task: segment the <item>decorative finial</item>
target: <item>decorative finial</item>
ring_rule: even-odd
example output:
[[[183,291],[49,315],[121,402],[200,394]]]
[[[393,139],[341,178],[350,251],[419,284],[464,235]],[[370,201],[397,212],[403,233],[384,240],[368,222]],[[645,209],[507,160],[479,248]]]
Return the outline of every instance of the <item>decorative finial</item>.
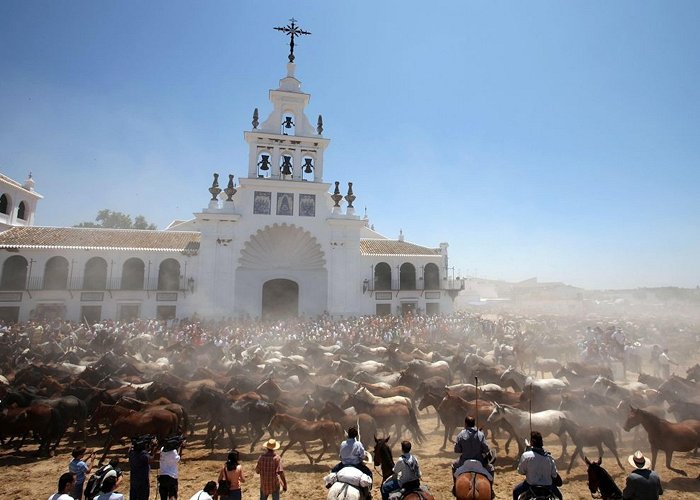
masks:
[[[214,172],[213,177],[214,177],[212,185],[209,189],[209,193],[210,192],[212,196],[211,201],[216,201],[219,194],[220,194],[221,190],[219,187],[218,180],[219,174]]]
[[[402,231],[402,229],[400,229],[399,238],[398,236],[398,241],[399,241],[403,242],[404,240],[404,235]]]
[[[365,205],[364,210],[364,214],[363,219],[368,220],[368,217],[367,208]]]
[[[224,191],[225,192],[227,196],[227,200],[225,201],[233,201],[232,199],[233,195],[238,191],[234,188],[234,176],[233,174],[229,174],[229,179],[227,187]]]
[[[348,191],[346,197],[345,195],[345,200],[346,200],[348,204],[348,208],[354,208],[353,203],[356,198],[356,197],[353,193],[352,186],[352,182],[348,182]]]
[[[339,186],[340,182],[339,181],[335,181],[335,189],[333,194],[331,197],[334,202],[334,207],[340,207],[339,203],[343,198],[343,197],[340,193]]]
[[[317,124],[317,131],[318,135],[321,135],[323,131],[323,122],[322,115],[319,114]]]
[[[296,21],[293,17],[290,21],[290,24],[282,27],[275,27],[274,29],[282,32],[290,36],[290,53],[288,57],[290,63],[293,63],[295,59],[294,52],[294,40],[295,36],[307,35],[311,35],[311,33],[307,31],[302,30],[296,25]]]
[[[257,128],[259,124],[259,115],[258,108],[255,108],[253,114],[253,118],[252,123],[253,129],[257,129]]]

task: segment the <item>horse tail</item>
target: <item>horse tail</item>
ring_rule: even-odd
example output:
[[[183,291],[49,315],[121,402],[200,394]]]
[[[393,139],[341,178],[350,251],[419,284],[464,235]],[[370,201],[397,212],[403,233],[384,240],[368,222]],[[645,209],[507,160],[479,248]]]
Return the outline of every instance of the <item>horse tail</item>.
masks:
[[[422,443],[426,438],[419,426],[415,409],[412,407],[408,407],[410,423],[410,428],[411,432],[414,436],[414,438],[418,443]]]

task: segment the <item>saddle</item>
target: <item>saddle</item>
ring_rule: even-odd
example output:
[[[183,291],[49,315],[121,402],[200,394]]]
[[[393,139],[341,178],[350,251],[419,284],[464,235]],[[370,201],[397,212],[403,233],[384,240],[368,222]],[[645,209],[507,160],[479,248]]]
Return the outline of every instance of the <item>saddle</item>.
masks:
[[[519,500],[557,500],[559,499],[555,496],[550,487],[544,486],[530,485],[527,491],[520,495]]]

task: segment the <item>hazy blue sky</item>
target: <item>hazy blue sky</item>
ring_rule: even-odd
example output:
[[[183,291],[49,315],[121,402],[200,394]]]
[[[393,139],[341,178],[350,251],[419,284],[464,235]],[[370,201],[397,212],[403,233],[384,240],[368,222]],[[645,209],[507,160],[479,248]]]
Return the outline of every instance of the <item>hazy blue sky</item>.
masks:
[[[246,175],[247,149],[243,136],[256,106],[264,119],[270,109],[267,93],[285,74],[287,39],[273,29],[293,16],[314,35],[297,40],[297,75],[311,98],[308,117],[324,116],[325,136],[331,139],[325,162],[326,180],[354,181],[357,208],[366,208],[377,231],[395,238],[402,228],[407,240],[430,247],[447,240],[457,273],[512,280],[530,278],[600,288],[674,285],[692,287],[700,284],[700,6],[698,1],[360,1],[61,1],[3,0],[0,4],[0,171],[21,181],[31,169],[41,195],[37,224],[60,226],[91,220],[101,207],[144,216],[162,228],[207,206],[212,173]]]

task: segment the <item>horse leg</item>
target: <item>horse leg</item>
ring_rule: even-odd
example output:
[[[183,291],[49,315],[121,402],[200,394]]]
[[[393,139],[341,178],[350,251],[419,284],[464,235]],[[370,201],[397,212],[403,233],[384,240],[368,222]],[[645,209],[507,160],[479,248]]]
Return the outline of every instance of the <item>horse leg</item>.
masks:
[[[324,439],[322,439],[323,447],[320,454],[319,455],[315,460],[315,463],[319,463],[321,458],[326,451],[328,446],[328,444],[326,440]],[[311,462],[314,463],[314,461]]]
[[[675,468],[671,466],[671,462],[673,453],[673,450],[665,450],[666,458],[666,467],[670,470],[682,475],[682,476],[687,477],[687,473],[684,470]]]
[[[104,461],[113,443],[114,439],[114,438],[111,432],[110,432],[104,446],[104,450],[103,455],[99,461],[97,465],[101,465]]]
[[[313,458],[308,452],[305,446],[305,442],[303,440],[299,440],[299,442],[303,452],[311,462],[309,463],[313,465],[314,461]]]
[[[614,441],[611,443],[606,443],[606,445],[611,452],[612,452],[616,459],[617,463],[621,470],[625,470],[623,465],[620,460],[618,456],[616,445],[615,445]]]
[[[560,458],[566,457],[568,453],[567,450],[567,440],[566,433],[562,432],[564,433],[559,434],[559,437],[562,444],[562,453]]]
[[[447,424],[445,424],[444,434],[444,438],[442,446],[441,446],[440,450],[445,450],[448,437],[448,434],[452,435],[451,434],[450,430]]]
[[[574,461],[578,454],[580,454],[583,456],[581,451],[581,447],[577,444],[576,443],[576,447],[571,457],[571,459],[568,467],[566,473],[569,474],[574,462]]]
[[[280,454],[280,456],[284,455],[284,454],[291,446],[297,442],[297,441],[291,438],[290,439],[289,443],[285,446],[283,450]],[[303,449],[303,443],[300,442],[302,446]],[[310,459],[312,458],[310,457],[309,457]]]

